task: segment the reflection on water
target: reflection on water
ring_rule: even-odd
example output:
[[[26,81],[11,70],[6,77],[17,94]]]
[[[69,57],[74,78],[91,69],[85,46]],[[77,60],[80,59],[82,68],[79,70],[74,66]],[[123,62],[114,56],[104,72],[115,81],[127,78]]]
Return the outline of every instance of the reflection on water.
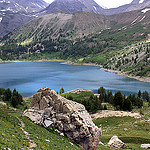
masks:
[[[94,91],[96,93],[98,88],[102,86],[106,88],[106,90],[111,90],[115,92],[119,90],[124,94],[136,93],[140,90],[142,91],[146,90],[150,92],[150,83],[146,83],[138,81],[137,80],[118,75],[114,73],[105,71],[96,66],[69,65],[61,64],[57,62],[22,62],[18,63],[0,63],[0,87],[3,88],[10,88],[12,91],[15,87],[23,96],[30,96],[34,94],[39,88],[48,87],[55,90],[55,91],[58,90],[62,87],[64,87],[65,91],[74,90],[72,89],[81,88],[90,89]]]

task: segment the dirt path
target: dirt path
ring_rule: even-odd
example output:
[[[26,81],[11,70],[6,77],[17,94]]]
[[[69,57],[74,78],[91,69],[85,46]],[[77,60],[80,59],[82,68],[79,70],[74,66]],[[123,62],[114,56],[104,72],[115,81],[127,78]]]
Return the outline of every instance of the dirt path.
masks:
[[[20,129],[24,132],[25,136],[29,141],[29,145],[28,149],[32,149],[33,147],[37,147],[36,143],[32,140],[30,138],[30,134],[26,131],[24,130],[25,126],[24,122],[18,117],[17,118],[21,124],[20,125]]]

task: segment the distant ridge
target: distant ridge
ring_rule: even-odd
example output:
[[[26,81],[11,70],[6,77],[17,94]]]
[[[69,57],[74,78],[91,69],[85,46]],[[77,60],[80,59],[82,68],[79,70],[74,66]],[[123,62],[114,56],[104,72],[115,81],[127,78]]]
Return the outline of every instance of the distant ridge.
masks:
[[[55,13],[62,12],[71,13],[83,11],[84,12],[90,12],[102,14],[102,13],[104,9],[97,4],[94,0],[56,0],[53,2],[45,9],[42,11],[46,14]]]
[[[150,7],[150,1],[148,0],[134,0],[130,3],[119,7],[117,8],[105,9],[97,4],[94,0],[56,0],[52,2],[46,9],[42,10],[43,15],[44,14],[48,14],[62,12],[70,13],[82,11],[89,12],[91,12],[106,15],[111,15],[126,12],[137,10],[138,10],[142,9],[146,7]]]

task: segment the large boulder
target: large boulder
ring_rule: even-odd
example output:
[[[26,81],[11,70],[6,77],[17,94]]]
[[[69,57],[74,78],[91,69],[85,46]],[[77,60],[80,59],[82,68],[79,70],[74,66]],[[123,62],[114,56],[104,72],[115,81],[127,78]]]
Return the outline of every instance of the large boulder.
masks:
[[[86,110],[84,106],[76,102],[72,101],[69,100],[59,95],[57,95],[55,91],[48,88],[44,88],[44,89],[37,90],[39,91],[33,96],[33,99],[30,105],[30,109],[26,110],[25,109],[24,115],[28,117],[33,121],[38,124],[42,124],[45,127],[54,127],[58,129],[61,132],[65,133],[66,136],[79,145],[82,149],[87,150],[95,150],[97,147],[99,143],[101,135],[101,130],[93,123],[91,118],[89,114]]]

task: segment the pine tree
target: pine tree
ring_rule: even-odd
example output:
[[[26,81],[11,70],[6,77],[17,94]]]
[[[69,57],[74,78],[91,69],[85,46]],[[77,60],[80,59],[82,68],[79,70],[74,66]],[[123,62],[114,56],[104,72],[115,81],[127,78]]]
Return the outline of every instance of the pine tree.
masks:
[[[63,87],[62,88],[61,87],[59,91],[61,95],[63,93],[65,92]]]
[[[123,104],[123,110],[126,111],[126,110],[131,111],[132,109],[132,104],[129,98],[125,98]]]
[[[104,87],[100,87],[98,90],[98,94],[100,94],[99,99],[101,102],[107,102],[107,96],[106,91]]]
[[[139,89],[138,96],[140,99],[141,97],[141,91]]]
[[[121,92],[122,91],[117,91],[119,92],[116,92],[114,96],[113,103],[114,107],[118,110],[118,109],[121,110],[122,110],[123,106],[123,96]]]
[[[11,99],[12,94],[10,89],[9,88],[5,90],[4,95],[4,101],[10,101]]]

